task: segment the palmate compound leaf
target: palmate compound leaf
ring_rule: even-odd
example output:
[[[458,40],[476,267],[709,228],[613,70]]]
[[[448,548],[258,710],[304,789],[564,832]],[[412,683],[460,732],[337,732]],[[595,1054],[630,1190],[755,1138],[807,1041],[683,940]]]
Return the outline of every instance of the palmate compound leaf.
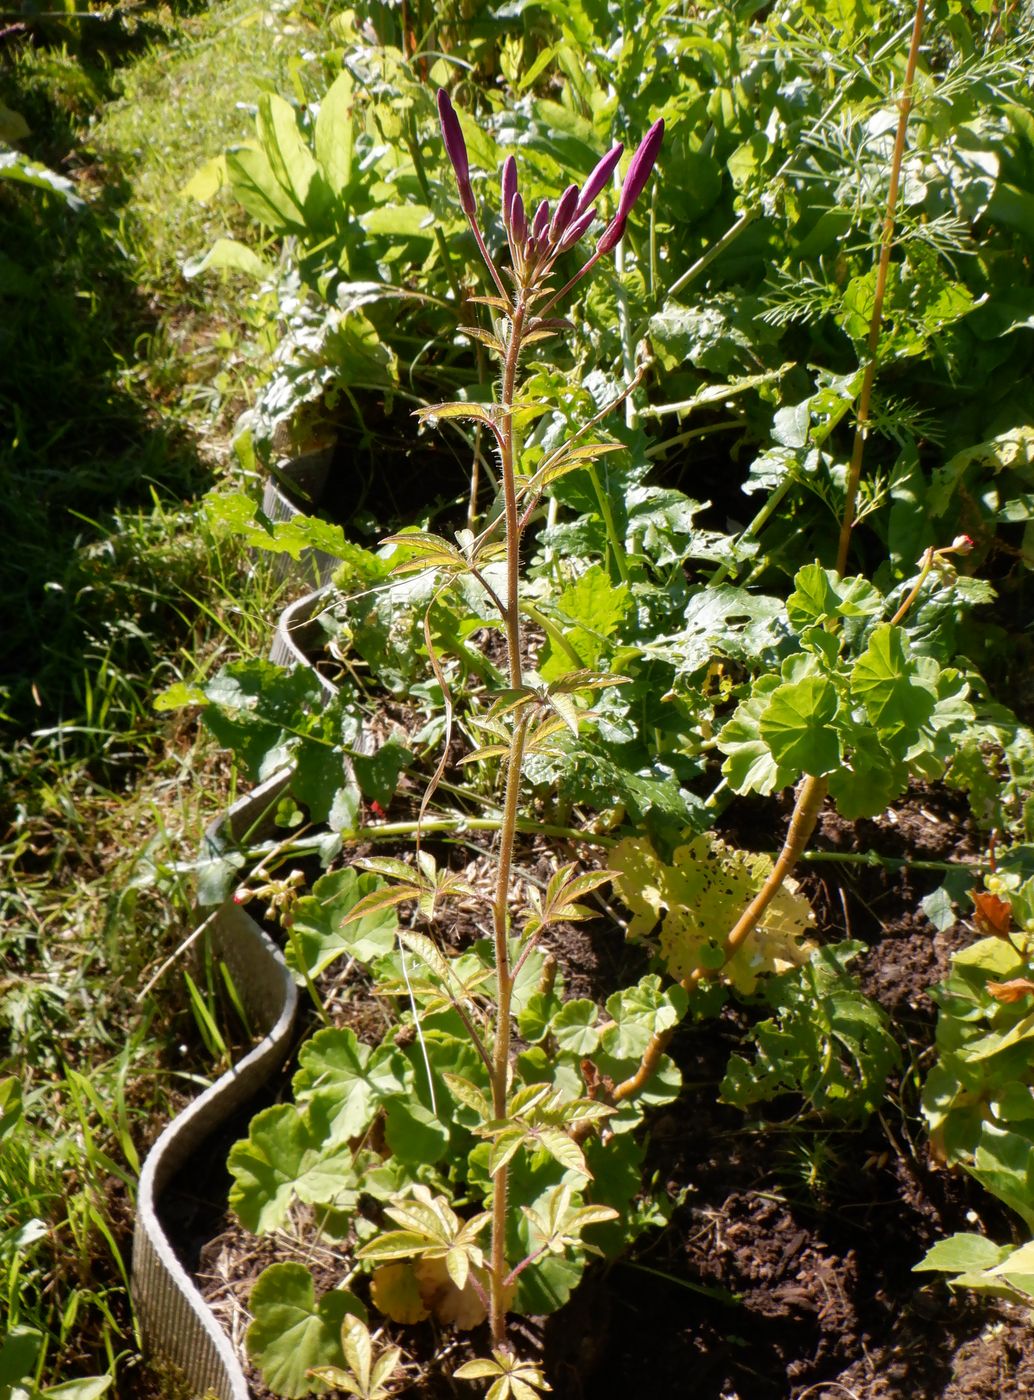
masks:
[[[538,1400],[538,1393],[551,1389],[537,1367],[506,1351],[493,1351],[493,1360],[477,1359],[463,1364],[452,1374],[461,1379],[474,1380],[495,1378],[485,1394],[484,1400]]]
[[[365,1309],[359,1299],[344,1290],[330,1290],[316,1303],[312,1275],[299,1263],[277,1263],[266,1269],[255,1283],[249,1302],[253,1318],[245,1338],[249,1357],[258,1367],[266,1383],[277,1394],[291,1400],[313,1393],[324,1394],[328,1386],[309,1377],[310,1368],[341,1363],[342,1355],[341,1329],[347,1315],[365,1319]]]
[[[768,856],[740,851],[706,832],[675,851],[670,864],[662,860],[647,840],[626,837],[611,852],[615,891],[633,914],[627,934],[632,938],[647,936],[660,923],[659,947],[671,976],[682,981],[698,968],[721,971],[721,977],[746,994],[754,992],[759,974],[783,971],[806,961],[812,946],[807,937],[814,925],[814,913],[791,879],[786,881],[757,926],[723,967],[725,938],[771,871],[772,863]]]
[[[401,1364],[402,1350],[398,1347],[385,1347],[375,1356],[373,1340],[365,1323],[359,1317],[347,1316],[342,1322],[341,1343],[347,1370],[334,1366],[315,1367],[310,1373],[317,1380],[355,1396],[360,1400],[388,1400],[394,1388],[387,1385]]]

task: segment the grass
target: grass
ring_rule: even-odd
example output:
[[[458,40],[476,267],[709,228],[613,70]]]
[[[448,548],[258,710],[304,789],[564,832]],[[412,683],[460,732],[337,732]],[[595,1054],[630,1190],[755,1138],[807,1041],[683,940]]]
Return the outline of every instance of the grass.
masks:
[[[115,11],[108,26],[67,25],[13,39],[0,52],[0,102],[24,115],[31,129],[23,148],[76,179],[89,204],[79,214],[31,190],[0,188],[0,407],[0,486],[8,524],[0,564],[6,616],[0,647],[0,1270],[8,1332],[4,1363],[22,1357],[25,1377],[40,1387],[91,1373],[115,1376],[115,1393],[163,1393],[161,1383],[143,1383],[126,1279],[135,1177],[143,1150],[174,1108],[218,1067],[220,1014],[196,970],[194,992],[177,962],[142,1004],[137,991],[194,926],[190,861],[205,823],[227,805],[228,770],[187,725],[154,714],[154,694],[239,652],[267,647],[278,587],[200,525],[194,504],[227,459],[229,427],[251,392],[253,331],[236,287],[194,286],[179,270],[228,224],[224,206],[200,207],[178,193],[205,159],[248,134],[258,82],[287,81],[306,21],[294,10],[233,1],[207,9]],[[307,48],[318,55],[322,40],[309,28]]]

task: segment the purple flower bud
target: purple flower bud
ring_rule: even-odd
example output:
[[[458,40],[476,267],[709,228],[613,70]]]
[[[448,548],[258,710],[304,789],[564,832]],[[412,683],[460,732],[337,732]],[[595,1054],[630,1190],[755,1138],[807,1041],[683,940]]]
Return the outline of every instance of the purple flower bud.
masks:
[[[578,199],[578,186],[570,185],[560,197],[549,228],[549,242],[555,246],[559,241],[568,227],[575,212]]]
[[[543,200],[536,212],[532,225],[532,234],[537,240],[541,240],[548,229],[550,216],[548,201]]]
[[[447,92],[440,88],[437,95],[437,104],[445,147],[455,172],[461,204],[465,212],[472,218],[476,217],[476,205],[470,181],[467,152],[459,121]]]
[[[589,208],[572,222],[563,236],[560,246],[560,251],[564,252],[576,244],[592,224],[596,216],[595,208]]]
[[[599,240],[597,247],[597,256],[603,256],[610,252],[620,241],[625,230],[626,218],[618,213],[604,231]]]
[[[617,214],[617,218],[623,222],[641,194],[657,159],[664,133],[664,121],[660,118],[650,129],[641,142],[632,160],[621,189]]]
[[[526,239],[528,231],[527,222],[522,196],[517,191],[513,196],[509,217],[509,230],[514,244],[519,247],[523,244]]]
[[[502,211],[504,223],[509,228],[510,212],[514,197],[517,192],[518,178],[516,161],[513,156],[509,156],[503,165],[501,186],[502,192]]]
[[[619,161],[624,149],[621,143],[615,145],[607,155],[602,158],[588,178],[582,189],[575,212],[579,216],[594,203],[596,199],[610,180],[611,176]]]

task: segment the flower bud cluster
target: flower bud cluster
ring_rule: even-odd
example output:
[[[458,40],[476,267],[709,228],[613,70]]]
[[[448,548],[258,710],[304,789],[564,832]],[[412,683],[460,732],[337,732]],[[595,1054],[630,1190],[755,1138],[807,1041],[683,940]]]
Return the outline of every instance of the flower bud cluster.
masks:
[[[515,279],[524,288],[542,284],[558,258],[579,243],[596,219],[596,202],[614,174],[625,148],[616,143],[597,165],[580,189],[573,184],[566,188],[551,213],[549,202],[544,199],[530,218],[518,186],[517,162],[511,155],[504,164],[501,181],[502,220],[508,241]],[[621,187],[617,210],[599,238],[595,252],[563,290],[568,290],[603,256],[613,250],[623,236],[630,211],[642,193],[658,157],[664,133],[663,118],[653,124],[637,149]],[[487,252],[477,220],[477,207],[470,180],[467,152],[458,117],[447,93],[440,89],[437,101],[444,143],[456,177],[460,201],[493,277],[499,286],[498,273]]]

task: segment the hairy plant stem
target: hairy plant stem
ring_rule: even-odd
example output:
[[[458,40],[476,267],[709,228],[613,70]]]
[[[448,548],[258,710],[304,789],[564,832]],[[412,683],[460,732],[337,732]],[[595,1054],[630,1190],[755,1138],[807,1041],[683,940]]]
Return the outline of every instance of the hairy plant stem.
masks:
[[[867,342],[867,358],[856,413],[856,427],[846,486],[844,509],[842,514],[836,565],[837,572],[843,575],[850,547],[851,534],[856,516],[856,504],[877,364],[877,354],[882,325],[883,311],[895,225],[896,209],[908,122],[913,100],[913,88],[922,32],[925,0],[917,0],[900,104],[898,123],[890,167],[887,206],[883,223],[874,297]]]
[[[493,913],[494,951],[497,983],[496,1022],[491,1078],[493,1114],[497,1120],[505,1119],[509,1070],[513,977],[509,964],[508,931],[509,893],[528,717],[526,711],[515,720],[508,761]],[[523,682],[520,606],[520,547],[521,527],[517,509],[515,470],[515,433],[513,407],[517,370],[528,308],[524,289],[516,294],[503,366],[501,467],[505,515],[507,586],[505,620],[511,689],[519,689]],[[508,1168],[504,1163],[493,1177],[490,1273],[490,1325],[494,1347],[506,1345],[506,1227]]]

